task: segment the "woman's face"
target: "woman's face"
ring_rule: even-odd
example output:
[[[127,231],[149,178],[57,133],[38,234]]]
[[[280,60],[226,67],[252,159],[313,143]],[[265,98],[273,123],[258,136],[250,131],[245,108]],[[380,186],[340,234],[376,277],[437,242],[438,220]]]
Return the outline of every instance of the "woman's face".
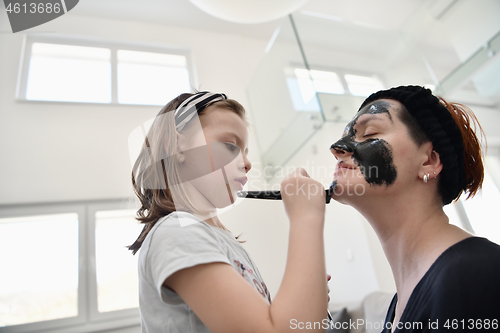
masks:
[[[236,192],[242,190],[247,180],[246,173],[251,169],[251,164],[247,157],[248,151],[248,133],[245,121],[233,111],[214,106],[209,106],[200,118],[202,130],[198,130],[186,141],[190,142],[184,147],[184,161],[181,166],[181,174],[214,208],[223,208],[233,203],[236,199]]]
[[[335,169],[334,180],[337,184],[334,198],[340,201],[347,201],[351,198],[368,195],[372,193],[379,195],[383,193],[392,193],[409,182],[418,178],[419,155],[419,148],[409,136],[407,127],[400,121],[399,112],[403,112],[403,105],[396,100],[382,99],[373,102],[362,108],[347,125],[342,138],[333,144],[330,149],[332,153],[338,161]]]

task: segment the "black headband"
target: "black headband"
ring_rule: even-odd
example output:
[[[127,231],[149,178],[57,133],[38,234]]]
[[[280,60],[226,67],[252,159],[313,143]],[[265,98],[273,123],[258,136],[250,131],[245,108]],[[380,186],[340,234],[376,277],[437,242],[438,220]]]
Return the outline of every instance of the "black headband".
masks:
[[[419,86],[401,86],[377,92],[369,96],[361,105],[360,109],[373,101],[381,99],[391,99],[396,100],[403,104],[409,112],[417,121],[432,143],[435,151],[439,154],[443,167],[440,176],[440,187],[444,205],[453,201],[466,187],[463,137],[460,130],[449,111],[430,90]]]

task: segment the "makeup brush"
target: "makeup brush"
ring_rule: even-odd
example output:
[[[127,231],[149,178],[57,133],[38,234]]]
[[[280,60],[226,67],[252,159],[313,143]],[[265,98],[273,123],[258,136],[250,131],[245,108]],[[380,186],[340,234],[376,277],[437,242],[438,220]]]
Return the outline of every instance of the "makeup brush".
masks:
[[[274,200],[282,200],[281,193],[278,189],[274,191],[270,190],[269,191],[265,190],[266,191],[238,191],[237,196],[241,198],[263,199]],[[326,204],[330,203],[332,194],[334,190],[336,185],[336,181],[334,181],[327,190],[325,188],[326,198]]]

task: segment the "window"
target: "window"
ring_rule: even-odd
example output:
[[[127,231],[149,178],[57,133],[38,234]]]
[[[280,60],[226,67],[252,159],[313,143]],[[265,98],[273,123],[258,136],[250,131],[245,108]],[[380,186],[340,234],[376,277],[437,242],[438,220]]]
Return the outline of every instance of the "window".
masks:
[[[382,83],[377,77],[373,76],[364,76],[358,75],[346,74],[345,77],[350,93],[355,96],[368,96],[373,93],[385,89]]]
[[[0,277],[0,332],[50,332],[65,333],[110,330],[128,326],[139,325],[137,255],[133,256],[126,246],[132,244],[143,228],[135,219],[135,210],[125,209],[125,202],[103,201],[98,203],[66,204],[36,206],[0,207],[0,266],[2,270]]]
[[[461,199],[466,214],[470,224],[475,234],[481,237],[485,237],[494,242],[500,245],[500,227],[497,210],[500,199],[500,192],[493,179],[487,167],[486,170],[482,189],[473,199],[465,200],[464,195]]]
[[[0,326],[8,326],[77,316],[78,310],[77,294],[78,284],[78,214],[74,213],[30,216],[0,219],[0,266],[3,272],[0,276]]]
[[[345,92],[344,88],[337,73],[329,71],[312,70],[300,69],[296,68],[295,71],[296,78],[300,81],[312,81],[312,85],[317,92],[320,92],[336,94],[344,94]]]
[[[189,73],[187,69],[187,57],[182,55],[162,54],[147,52],[142,52],[123,50],[118,50],[117,54],[118,66],[118,102],[122,104],[143,104],[162,105],[182,93],[190,91]]]
[[[28,81],[26,95],[26,99],[31,100],[84,102],[111,103],[111,54],[110,49],[57,44],[32,43],[31,56],[28,75]]]
[[[29,37],[26,42],[24,59],[18,94],[20,100],[41,101],[121,104],[162,105],[181,93],[190,92],[193,81],[189,70],[190,64],[188,53],[170,50],[134,47],[130,46],[43,38]]]
[[[348,73],[340,69],[335,71],[327,70],[308,69],[293,67],[291,69],[285,68],[285,73],[288,88],[295,110],[300,111],[319,111],[320,109],[316,95],[318,93],[341,95],[361,96],[366,97],[375,92],[384,89],[384,85],[377,75],[363,75]]]
[[[95,212],[95,238],[97,293],[98,309],[100,313],[138,307],[138,284],[137,261],[137,253],[134,257],[123,245],[130,245],[137,237],[141,231],[141,227],[135,219],[135,210],[107,210]]]

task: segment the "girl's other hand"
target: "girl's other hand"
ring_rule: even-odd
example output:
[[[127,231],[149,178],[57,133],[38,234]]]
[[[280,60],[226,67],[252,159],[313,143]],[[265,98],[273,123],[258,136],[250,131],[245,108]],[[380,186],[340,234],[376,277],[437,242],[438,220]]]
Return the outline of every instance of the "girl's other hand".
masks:
[[[312,220],[324,222],[325,208],[325,190],[322,184],[310,178],[306,171],[302,168],[297,168],[295,172],[285,177],[281,184],[281,194],[285,209],[291,224],[295,221]]]

